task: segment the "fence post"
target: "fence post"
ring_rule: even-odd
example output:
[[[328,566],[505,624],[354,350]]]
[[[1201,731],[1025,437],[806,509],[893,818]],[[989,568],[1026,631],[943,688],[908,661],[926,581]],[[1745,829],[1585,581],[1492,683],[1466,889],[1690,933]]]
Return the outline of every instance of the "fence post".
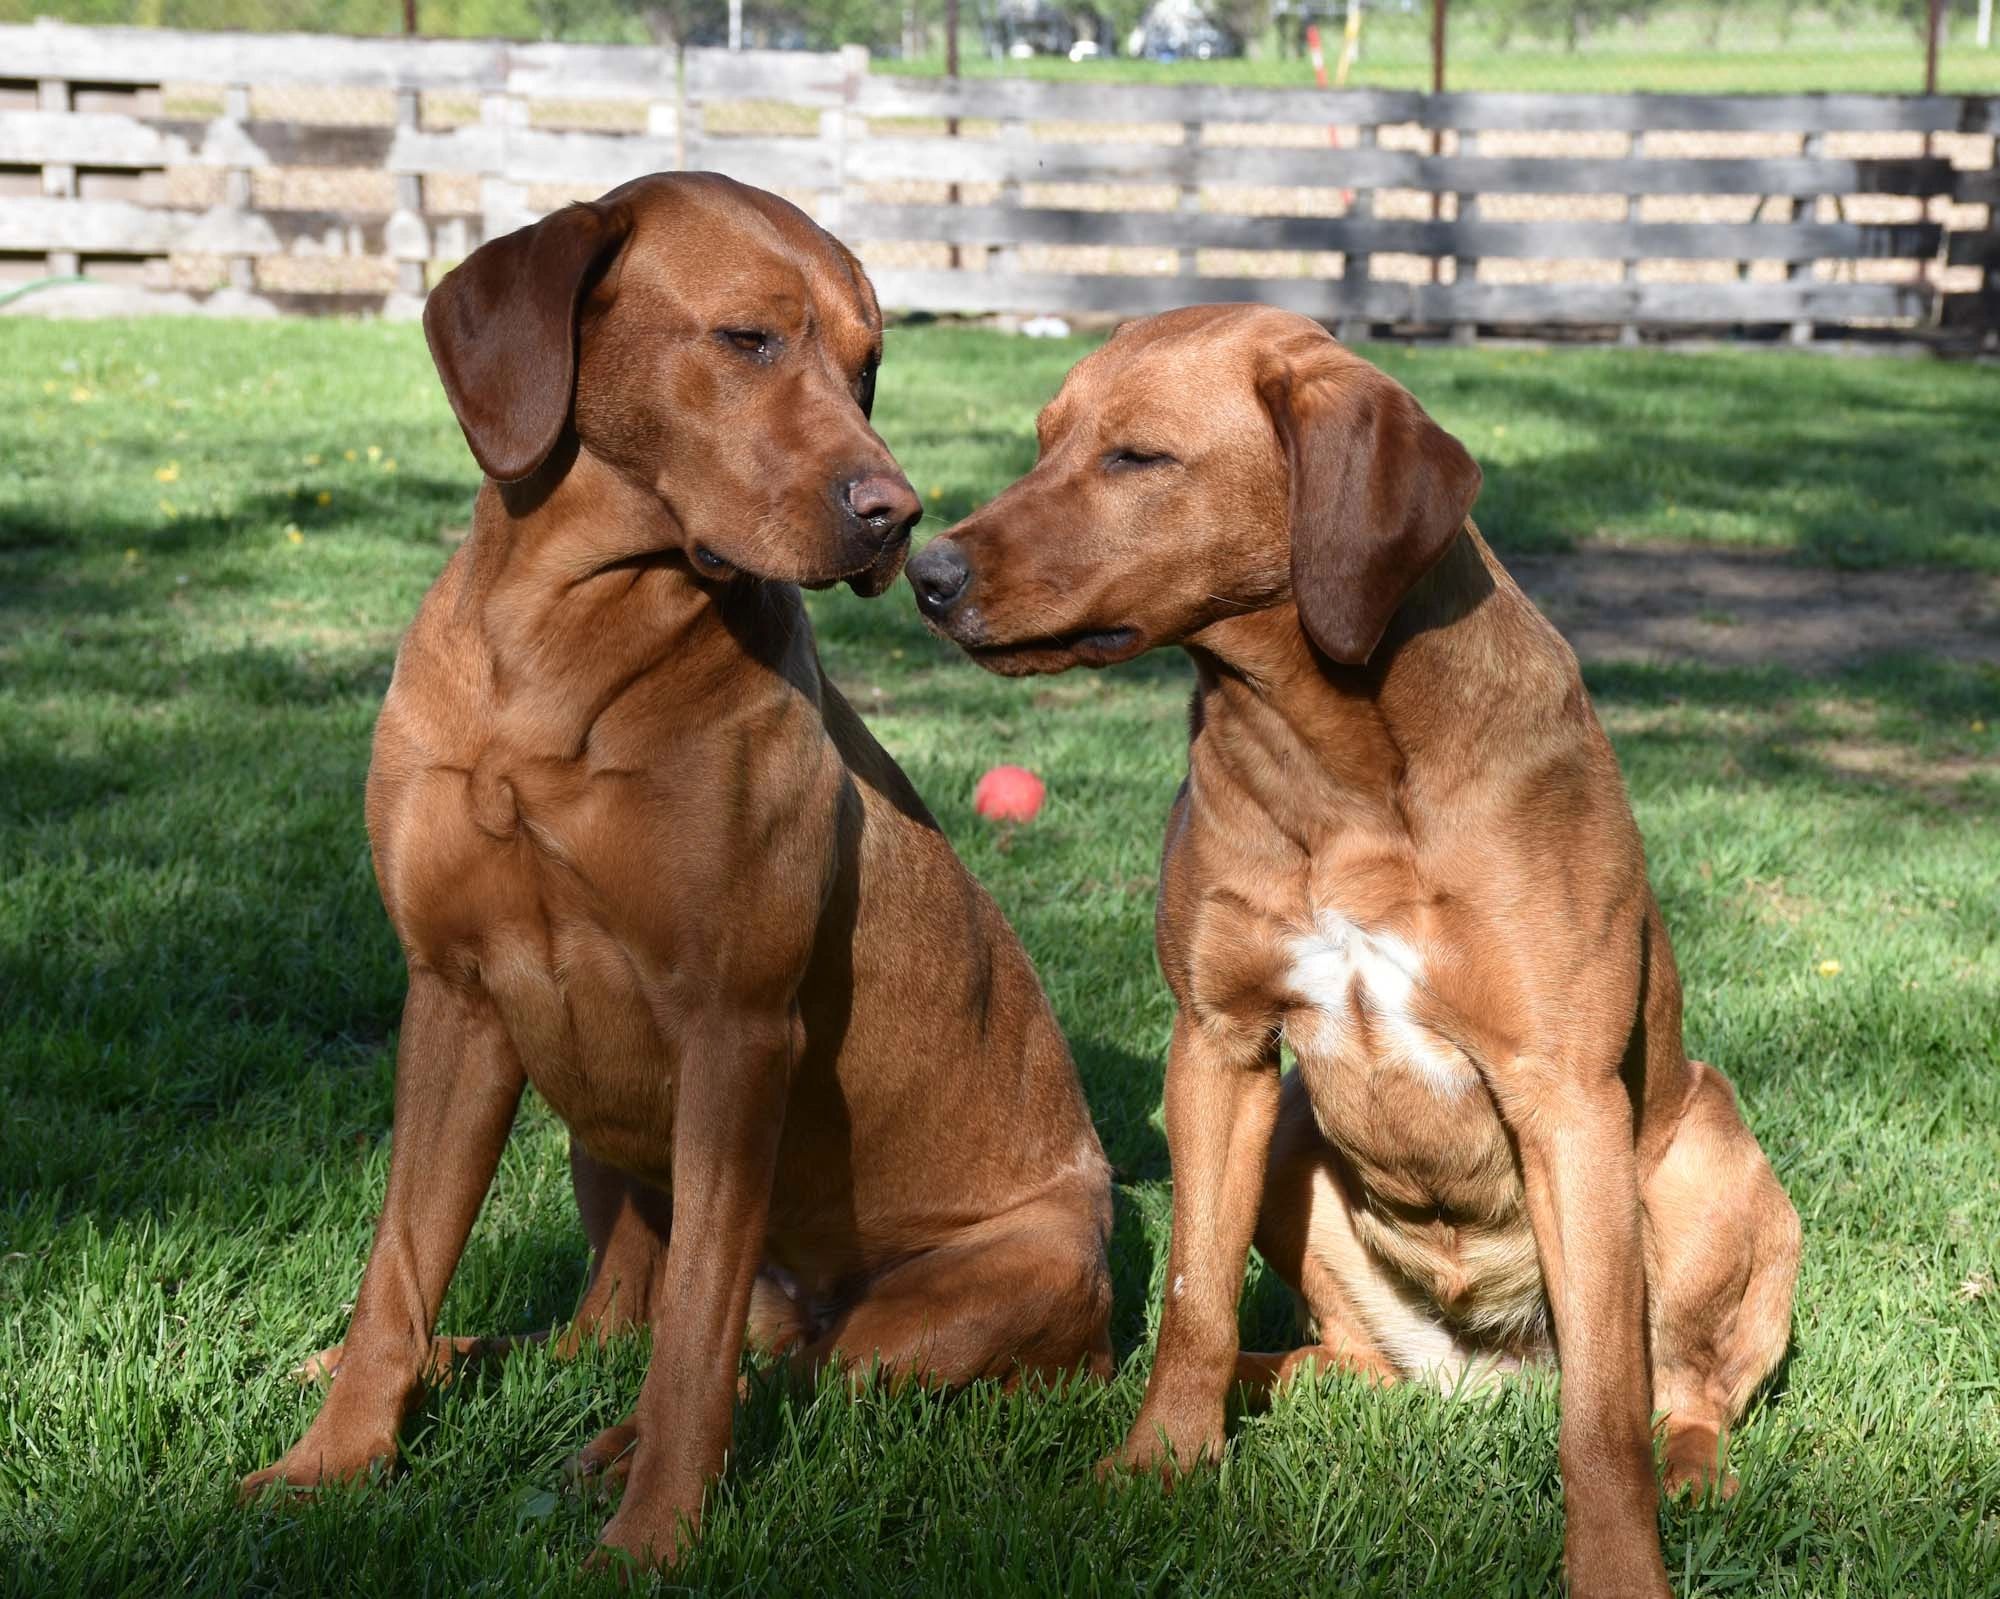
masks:
[[[1201,159],[1201,123],[1184,121],[1181,125],[1181,142],[1188,152],[1188,162],[1190,166]],[[1199,277],[1201,270],[1201,251],[1184,249],[1174,252],[1174,270],[1185,278]],[[1181,184],[1180,212],[1182,216],[1194,216],[1201,211],[1201,182],[1197,178],[1194,182]]]
[[[1457,255],[1454,259],[1454,287],[1476,281],[1477,259]],[[1455,196],[1457,223],[1462,224],[1477,217],[1478,204],[1476,195],[1458,192]],[[1477,335],[1477,321],[1466,320],[1452,322],[1449,336],[1453,343],[1466,344],[1475,342]],[[1461,158],[1477,155],[1479,135],[1470,131],[1459,131],[1457,154]],[[1462,295],[1454,294],[1453,298],[1464,299]]]
[[[396,294],[421,299],[426,291],[426,265],[429,255],[429,231],[425,222],[421,177],[413,173],[397,173],[395,179],[397,217],[393,218]],[[404,88],[396,91],[396,129],[417,131],[421,117],[421,93],[415,89]]]
[[[852,109],[859,98],[860,81],[868,75],[870,60],[866,46],[846,45],[839,50],[842,70],[841,106],[821,112],[819,141],[830,152],[832,169],[828,191],[821,198],[819,222],[828,231],[838,233],[845,221],[849,142],[866,134],[864,120]]]
[[[960,78],[959,38],[960,0],[944,0],[944,69],[946,81],[955,87]],[[960,269],[964,263],[959,243],[954,242],[948,247],[948,266],[954,270]],[[960,119],[954,114],[946,119],[946,137],[957,138],[960,132]],[[948,185],[946,203],[955,206],[961,201],[960,186],[954,181]]]
[[[76,165],[68,163],[47,163],[42,166],[41,184],[43,195],[65,199],[77,193]],[[38,108],[45,113],[67,114],[73,107],[69,82],[62,79],[41,79],[38,85]],[[45,259],[46,270],[51,277],[72,277],[79,274],[81,263],[78,253],[72,250],[49,250]]]
[[[2000,254],[1988,256],[1983,272],[1981,301],[1986,329],[1983,343],[1988,351],[2000,352]],[[1987,231],[2000,241],[2000,192],[1995,192],[1989,199],[1987,207]],[[1996,132],[1992,142],[1991,169],[2000,175],[2000,132]],[[2000,176],[1996,176],[1996,184],[2000,184]]]
[[[504,91],[484,91],[480,97],[480,124],[493,130],[495,149],[490,169],[480,176],[481,243],[503,235],[521,225],[526,199],[524,187],[507,178],[509,131],[527,122],[528,107]]]
[[[1819,197],[1815,193],[1793,197],[1792,226],[1815,223]],[[1792,321],[1789,331],[1789,341],[1796,346],[1808,346],[1814,338],[1814,323],[1808,316]],[[1812,280],[1815,263],[1809,259],[1794,259],[1787,264],[1788,281],[1803,282]],[[1823,155],[1825,146],[1824,134],[1815,130],[1804,136],[1801,153],[1806,159],[1818,159]]]
[[[984,269],[987,273],[1006,272],[1018,270],[1019,248],[1014,245],[994,245],[986,247],[984,254]],[[1031,126],[1022,119],[1011,118],[1002,120],[999,130],[1001,148],[1013,152],[1019,152],[1029,140]],[[1023,189],[1018,176],[1008,176],[1000,184],[996,202],[1001,207],[1018,209],[1022,205]],[[959,194],[955,185],[952,191],[955,204]]]
[[[1344,255],[1342,284],[1367,285],[1371,275],[1370,255],[1367,251],[1350,250]],[[1339,321],[1337,335],[1341,342],[1350,344],[1366,338],[1372,331],[1372,323],[1364,317],[1350,313]],[[1347,212],[1348,218],[1364,221],[1373,216],[1373,190],[1353,189]],[[1377,128],[1371,124],[1357,127],[1356,147],[1364,151],[1377,145]],[[1344,289],[1342,297],[1352,299]]]
[[[229,167],[225,173],[225,203],[233,211],[246,214],[253,205],[253,176],[247,167]],[[251,113],[251,89],[247,84],[227,85],[224,90],[224,117],[241,127],[249,121]],[[255,261],[249,256],[232,256],[227,259],[227,275],[231,288],[248,293],[255,288]]]
[[[689,71],[687,49],[684,45],[676,44],[674,56],[674,96],[672,110],[676,170],[687,170],[689,126],[693,117],[688,90]],[[653,110],[649,108],[649,127],[653,117]]]
[[[845,184],[847,128],[848,112],[839,108],[830,108],[820,112],[817,141],[830,155],[832,169],[828,187],[819,197],[817,220],[822,228],[837,235],[845,223]]]
[[[1640,341],[1639,323],[1627,319],[1619,326],[1618,341],[1621,346],[1636,346]],[[1640,224],[1643,196],[1637,194],[1627,194],[1626,221],[1629,229]],[[1624,261],[1622,276],[1627,284],[1636,284],[1639,280],[1640,261],[1634,247],[1627,246],[1635,251]],[[1643,135],[1636,132],[1629,135],[1626,154],[1628,161],[1641,155]]]

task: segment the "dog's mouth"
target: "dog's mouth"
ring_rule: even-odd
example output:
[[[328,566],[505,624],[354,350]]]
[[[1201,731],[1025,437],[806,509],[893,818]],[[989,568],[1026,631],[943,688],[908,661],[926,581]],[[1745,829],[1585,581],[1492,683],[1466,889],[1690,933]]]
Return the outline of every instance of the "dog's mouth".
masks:
[[[1003,643],[955,640],[976,663],[1000,676],[1017,676],[1056,673],[1078,666],[1098,668],[1129,660],[1145,651],[1143,636],[1133,627],[1116,627],[1105,629],[1083,629],[1042,638]]]
[[[870,556],[864,565],[825,573],[792,578],[801,588],[823,592],[845,581],[857,595],[866,598],[877,597],[893,584],[899,575],[909,550],[909,536],[904,533]],[[692,564],[698,573],[712,581],[726,582],[740,573],[753,577],[768,576],[732,562],[698,541],[693,547]]]
[[[885,592],[898,578],[909,553],[910,536],[907,528],[881,549],[867,566],[844,577],[852,592],[863,598],[875,598]]]

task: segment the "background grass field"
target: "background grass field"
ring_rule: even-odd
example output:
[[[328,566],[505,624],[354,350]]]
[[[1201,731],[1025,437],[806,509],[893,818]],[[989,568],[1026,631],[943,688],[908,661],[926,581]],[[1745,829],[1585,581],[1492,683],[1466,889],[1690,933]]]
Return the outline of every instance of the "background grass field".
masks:
[[[316,1402],[286,1371],[343,1330],[385,1176],[401,967],[370,880],[359,802],[369,734],[397,636],[466,516],[475,475],[412,329],[378,325],[0,325],[0,1141],[0,1587],[19,1593],[525,1593],[569,1590],[605,1511],[560,1492],[562,1457],[630,1405],[646,1356],[630,1342],[564,1366],[535,1353],[433,1397],[411,1429],[399,1479],[291,1512],[236,1509],[233,1482],[296,1437]],[[1743,1492],[1729,1507],[1663,1511],[1668,1563],[1684,1593],[1989,1596],[2000,1592],[2000,943],[2000,671],[1933,658],[1920,632],[1901,655],[1822,678],[1695,667],[1593,666],[1589,682],[1619,745],[1687,985],[1690,1047],[1727,1070],[1807,1225],[1794,1353],[1737,1441]],[[1183,759],[1185,664],[1166,655],[1108,674],[1010,684],[981,675],[923,633],[904,588],[876,602],[814,598],[825,658],[1020,929],[1054,996],[1120,1181],[1115,1241],[1119,1382],[1050,1398],[755,1390],[738,1415],[738,1453],[680,1582],[704,1592],[1535,1595],[1554,1588],[1561,1551],[1553,1384],[1539,1378],[1475,1404],[1332,1379],[1239,1426],[1223,1469],[1178,1493],[1100,1491],[1089,1468],[1132,1419],[1148,1362],[1169,1194],[1158,1103],[1169,1012],[1149,936],[1158,832]],[[1505,552],[1655,537],[1791,548],[1804,560],[2000,568],[2000,386],[1989,369],[1784,356],[1376,350],[1488,467],[1481,521]],[[878,422],[938,517],[962,515],[1032,459],[1031,414],[1083,347],[932,328],[892,334]],[[443,1314],[450,1331],[537,1329],[567,1314],[584,1271],[559,1125],[531,1099]],[[1006,847],[968,808],[977,773],[1006,758],[1048,775],[1048,809]],[[1259,1278],[1245,1300],[1248,1337],[1289,1341],[1285,1297]],[[1862,778],[1815,751],[1863,735],[1893,757]]]
[[[1447,86],[1451,91],[1763,93],[1834,92],[1916,94],[1923,88],[1924,50],[1922,29],[1889,13],[1864,9],[1798,11],[1784,27],[1775,13],[1753,7],[1662,8],[1589,31],[1573,50],[1560,39],[1515,28],[1505,32],[1476,8],[1453,8],[1449,20]],[[1209,82],[1262,87],[1310,87],[1314,81],[1310,62],[1266,35],[1244,58],[1166,62],[1104,56],[1075,64],[1060,56],[999,60],[985,54],[982,39],[962,34],[962,72],[969,76],[1009,76],[1159,83]],[[1430,6],[1422,3],[1405,12],[1387,6],[1367,10],[1350,82],[1356,86],[1427,90],[1431,83]],[[2000,48],[1979,49],[1969,17],[1955,14],[1940,47],[1939,91],[1958,94],[2000,91]],[[927,57],[876,57],[871,71],[942,74],[942,45]],[[1332,72],[1342,44],[1341,22],[1322,23],[1326,64]]]

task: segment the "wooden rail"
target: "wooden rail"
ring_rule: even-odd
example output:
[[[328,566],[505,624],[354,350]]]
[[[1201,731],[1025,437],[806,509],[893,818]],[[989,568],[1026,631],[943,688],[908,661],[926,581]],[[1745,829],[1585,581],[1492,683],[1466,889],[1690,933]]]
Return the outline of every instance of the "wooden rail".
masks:
[[[1207,299],[1261,298],[1357,330],[1557,328],[1667,329],[1945,327],[1974,340],[2000,331],[2000,99],[1983,97],[1444,94],[914,78],[875,74],[859,49],[823,55],[452,41],[180,33],[44,23],[0,29],[0,278],[120,278],[138,303],[181,309],[313,308],[412,313],[435,275],[484,239],[635,175],[677,168],[716,169],[793,196],[864,253],[886,305],[921,312],[1131,314]],[[88,289],[18,295],[14,311],[85,303]]]

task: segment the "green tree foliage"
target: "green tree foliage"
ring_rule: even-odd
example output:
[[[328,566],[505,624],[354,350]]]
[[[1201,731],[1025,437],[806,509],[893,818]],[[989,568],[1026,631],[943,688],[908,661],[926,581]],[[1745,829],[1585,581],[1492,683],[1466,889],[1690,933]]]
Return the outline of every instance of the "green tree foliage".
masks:
[[[1620,23],[1643,20],[1648,13],[1658,9],[1661,0],[1475,0],[1467,9],[1488,23],[1496,45],[1503,47],[1518,34],[1537,39],[1560,39],[1573,51],[1592,34]]]

